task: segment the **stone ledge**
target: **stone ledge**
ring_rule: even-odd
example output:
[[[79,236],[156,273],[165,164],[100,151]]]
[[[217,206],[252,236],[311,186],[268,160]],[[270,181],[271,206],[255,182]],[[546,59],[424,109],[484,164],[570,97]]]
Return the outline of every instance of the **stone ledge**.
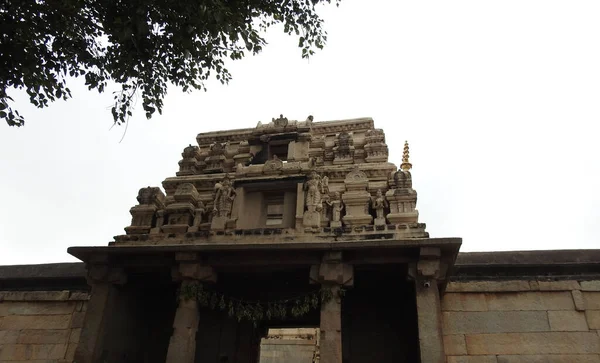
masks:
[[[71,292],[66,290],[64,291],[0,291],[0,302],[5,301],[84,301],[89,300],[90,294],[86,292]]]

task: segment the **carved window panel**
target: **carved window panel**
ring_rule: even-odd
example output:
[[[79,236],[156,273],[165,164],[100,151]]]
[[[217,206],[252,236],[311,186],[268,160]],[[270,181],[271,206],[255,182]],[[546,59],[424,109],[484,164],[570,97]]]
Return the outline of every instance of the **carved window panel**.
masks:
[[[266,226],[281,226],[283,222],[284,214],[284,193],[279,193],[277,194],[266,194],[265,198],[267,210]]]

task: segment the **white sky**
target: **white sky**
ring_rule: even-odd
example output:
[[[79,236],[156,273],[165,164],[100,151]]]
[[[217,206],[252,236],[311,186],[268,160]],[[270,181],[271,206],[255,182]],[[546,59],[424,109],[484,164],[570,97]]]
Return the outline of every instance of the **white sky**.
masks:
[[[16,95],[20,111],[27,116],[27,127],[17,129],[0,126],[0,188],[5,192],[0,209],[0,264],[44,263],[75,260],[65,252],[68,246],[105,245],[130,222],[129,211],[141,186],[160,186],[165,177],[174,176],[184,147],[195,142],[196,133],[214,130],[250,127],[280,115],[303,121],[311,113],[317,121],[372,116],[377,127],[385,129],[391,162],[400,164],[404,139],[410,140],[414,185],[419,194],[420,221],[425,222],[432,237],[463,237],[462,251],[600,248],[600,147],[597,141],[600,109],[600,1],[507,0],[501,1],[434,0],[424,1],[344,0],[339,8],[332,5],[323,10],[329,37],[328,45],[309,61],[302,60],[297,40],[273,31],[268,34],[269,44],[261,55],[230,64],[234,79],[228,86],[212,83],[208,92],[184,94],[173,88],[165,101],[164,114],[147,122],[140,107],[120,144],[124,128],[111,129],[111,95],[87,92],[80,82],[71,86],[75,98],[39,111],[28,104],[27,97]]]

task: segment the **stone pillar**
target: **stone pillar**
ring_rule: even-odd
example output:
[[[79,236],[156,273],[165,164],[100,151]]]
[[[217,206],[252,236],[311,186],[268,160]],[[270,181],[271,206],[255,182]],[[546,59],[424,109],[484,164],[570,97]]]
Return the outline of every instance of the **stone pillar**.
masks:
[[[174,319],[173,326],[173,333],[170,339],[167,355],[165,363],[193,363],[195,358],[196,340],[196,335],[200,319],[198,309],[198,302],[194,299],[187,299],[181,295]],[[216,275],[212,268],[201,264],[198,255],[194,253],[176,253],[176,259],[180,263],[173,271],[173,278],[181,282],[182,292],[185,287],[201,282],[216,282]]]
[[[93,363],[98,361],[102,352],[103,347],[104,329],[109,318],[114,305],[114,294],[115,285],[126,283],[126,276],[122,269],[111,267],[105,264],[95,264],[93,260],[88,270],[87,281],[92,288],[79,341],[74,356],[74,361],[78,363]],[[99,259],[106,261],[106,255]]]
[[[327,252],[323,257],[321,264],[312,266],[310,274],[311,282],[320,283],[323,288],[330,289],[333,295],[332,299],[321,305],[320,322],[320,363],[342,363],[342,338],[341,315],[341,300],[339,293],[341,286],[353,286],[353,266],[342,262],[342,252]]]
[[[414,279],[416,286],[416,300],[418,320],[418,328],[421,362],[434,363],[444,363],[446,358],[444,350],[442,330],[442,323],[440,299],[438,284],[438,280],[440,273],[440,260],[441,252],[439,248],[435,247],[421,247],[419,261],[410,268],[409,272]]]
[[[194,299],[186,299],[180,297],[173,324],[173,333],[170,339],[166,363],[193,363],[195,357],[196,337],[199,321],[199,315],[197,301]],[[181,281],[181,287],[183,288],[198,282],[189,279]]]

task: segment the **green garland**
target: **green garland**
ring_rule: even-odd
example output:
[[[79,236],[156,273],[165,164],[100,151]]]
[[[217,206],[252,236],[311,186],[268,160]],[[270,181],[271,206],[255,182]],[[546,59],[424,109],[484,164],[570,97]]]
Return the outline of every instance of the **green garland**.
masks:
[[[253,322],[255,327],[259,321],[277,319],[282,320],[288,317],[300,317],[328,302],[333,298],[332,290],[323,288],[303,295],[291,298],[265,302],[263,301],[250,301],[237,298],[233,298],[221,293],[205,289],[201,283],[195,284],[188,284],[182,287],[179,295],[186,300],[194,299],[198,302],[199,306],[206,307],[215,310],[226,311],[230,317],[235,317],[238,321],[247,320]],[[338,294],[341,298],[344,293],[344,289],[340,289]]]

